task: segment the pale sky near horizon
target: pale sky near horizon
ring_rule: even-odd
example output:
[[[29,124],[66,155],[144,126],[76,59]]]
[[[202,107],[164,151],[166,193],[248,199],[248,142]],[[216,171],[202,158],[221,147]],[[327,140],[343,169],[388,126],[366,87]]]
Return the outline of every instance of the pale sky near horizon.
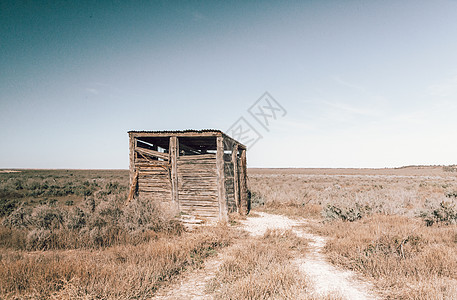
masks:
[[[227,2],[208,1],[0,1],[0,168],[128,168],[128,130],[228,129],[241,115],[252,123],[263,137],[248,152],[248,167],[390,167],[418,164],[457,164],[457,0],[439,0],[435,1],[246,1]],[[250,119],[247,110],[267,90],[286,110],[287,114],[272,122],[268,132]]]

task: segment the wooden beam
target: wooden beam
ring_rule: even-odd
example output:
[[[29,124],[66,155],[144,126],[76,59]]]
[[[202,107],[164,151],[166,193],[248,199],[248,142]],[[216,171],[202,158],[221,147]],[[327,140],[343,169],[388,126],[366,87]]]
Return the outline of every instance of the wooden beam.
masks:
[[[142,148],[148,149],[156,151],[158,151],[158,146],[142,140],[138,139],[136,140],[137,144],[137,145],[141,145]],[[152,156],[153,160],[158,160],[158,158],[157,157],[153,157]]]
[[[140,147],[136,147],[135,150],[136,151],[142,154],[148,155],[154,157],[163,158],[161,159],[167,160],[169,159],[169,155],[168,154],[153,150]]]
[[[171,178],[172,200],[178,207],[179,209],[178,182],[178,176],[177,163],[179,152],[179,146],[178,139],[175,135],[174,136],[170,137],[169,149],[170,147],[169,156],[169,160],[171,164]]]
[[[248,198],[247,187],[247,179],[246,164],[247,166],[246,159],[246,151],[247,150],[243,149],[241,150],[240,161],[239,173],[240,181],[240,195],[241,209],[243,214],[248,214],[250,210],[250,199]]]
[[[131,185],[132,183],[135,171],[135,148],[135,138],[133,134],[131,133],[129,133],[129,184]]]
[[[246,149],[246,146],[237,141],[229,136],[225,134],[222,136],[229,141],[234,144],[238,144],[238,148],[241,149]]]
[[[197,155],[201,154],[201,152],[196,149],[193,148],[188,146],[181,143],[179,146],[180,146],[180,149],[190,152]]]
[[[217,172],[218,188],[219,215],[219,219],[223,221],[228,221],[228,214],[226,197],[225,184],[224,160],[224,150],[223,137],[218,135],[217,140],[216,166]]]
[[[125,205],[129,205],[127,204],[134,199],[134,197],[137,192],[138,180],[139,174],[139,170],[137,169],[135,173],[134,177],[130,185],[130,189],[126,204],[125,202]]]
[[[236,204],[237,210],[238,213],[241,214],[241,206],[239,188],[239,183],[238,162],[238,145],[239,144],[235,143],[232,150],[232,161],[233,167],[234,187],[234,199]]]

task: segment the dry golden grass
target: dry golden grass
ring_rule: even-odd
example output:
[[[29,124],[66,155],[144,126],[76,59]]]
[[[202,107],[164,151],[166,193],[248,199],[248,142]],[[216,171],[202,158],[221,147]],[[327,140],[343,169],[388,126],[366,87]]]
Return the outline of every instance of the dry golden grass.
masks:
[[[293,216],[315,217],[318,225],[312,227],[317,233],[331,237],[325,249],[328,256],[333,263],[358,272],[374,283],[388,299],[457,299],[457,252],[456,202],[457,181],[454,173],[445,173],[442,168],[433,167],[429,169],[420,167],[411,169],[379,170],[314,170],[314,172],[297,170],[279,171],[256,170],[250,172],[249,187],[253,195],[253,204],[260,209]],[[353,222],[339,220],[345,219]]]
[[[216,299],[296,299],[305,289],[307,284],[305,279],[298,269],[291,261],[299,252],[303,252],[306,247],[306,241],[298,237],[290,231],[281,232],[279,231],[267,231],[263,237],[255,239],[246,239],[237,245],[226,257],[216,276],[208,286],[208,290],[214,293]]]
[[[353,174],[347,175],[303,174],[298,172],[292,173],[269,172],[258,170],[249,172],[249,188],[252,193],[253,208],[275,210],[281,212],[281,210],[291,215],[295,214],[308,217],[318,216],[321,210],[330,204],[337,204],[358,203],[371,206],[372,213],[397,214],[415,217],[423,210],[429,209],[430,206],[437,206],[442,200],[451,200],[456,197],[447,198],[446,195],[451,195],[457,191],[457,180],[454,173],[444,177],[428,176],[382,175],[369,175]]]
[[[206,227],[191,233],[181,233],[181,227],[169,216],[165,218],[154,207],[144,206],[124,208],[122,199],[127,183],[125,174],[110,173],[108,181],[98,175],[86,184],[83,172],[70,184],[71,174],[38,173],[31,171],[24,180],[24,174],[3,174],[2,190],[9,201],[1,204],[9,210],[2,220],[5,226],[0,228],[0,299],[7,299],[126,299],[149,299],[158,287],[185,269],[198,267],[204,259],[222,247],[234,242],[235,233],[227,227]],[[453,215],[457,197],[457,172],[444,172],[442,168],[420,168],[371,170],[249,170],[249,186],[253,197],[254,215],[256,209],[293,216],[312,218],[316,221],[312,230],[331,237],[325,250],[333,263],[357,271],[370,280],[390,299],[457,299],[457,231]],[[209,289],[217,298],[226,299],[282,299],[312,299],[307,291],[309,285],[291,261],[302,253],[305,243],[289,232],[271,232],[258,239],[241,239],[229,256],[225,257],[223,265]],[[81,208],[85,219],[80,219],[74,203],[66,209],[63,201],[70,200],[59,194],[75,197],[85,192],[94,194],[86,200],[96,200],[93,204]],[[23,200],[30,201],[24,208],[32,213],[23,215],[13,206]],[[40,203],[51,194],[62,198],[55,208],[51,202]],[[45,186],[46,180],[51,181],[53,175],[59,184]],[[115,178],[121,182],[118,186],[110,181]],[[75,203],[81,206],[85,202],[78,198]],[[343,215],[353,222],[339,220]],[[330,295],[327,299],[339,299]],[[235,216],[233,223],[239,222]]]
[[[401,216],[374,215],[355,222],[335,221],[316,228],[320,233],[333,237],[327,244],[325,249],[331,262],[356,271],[365,275],[372,280],[379,289],[385,292],[386,297],[394,299],[457,299],[457,229],[456,225],[427,227],[422,220],[413,219]]]
[[[97,251],[84,250],[27,252],[19,251],[2,251],[0,263],[0,298],[5,299],[23,298],[40,299],[47,299],[51,297],[58,299],[110,299],[115,298],[146,299],[151,297],[158,286],[187,268],[192,268],[201,264],[203,259],[214,253],[218,248],[229,245],[233,238],[233,232],[226,226],[205,227],[195,232],[182,234],[179,238],[165,235],[153,241],[135,246],[131,245],[117,246]]]

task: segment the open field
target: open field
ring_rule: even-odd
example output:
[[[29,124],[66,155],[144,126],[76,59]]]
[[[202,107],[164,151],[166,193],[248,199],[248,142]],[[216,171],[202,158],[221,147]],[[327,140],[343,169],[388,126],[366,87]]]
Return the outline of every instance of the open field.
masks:
[[[250,297],[254,299],[273,298],[293,299],[297,292],[303,299],[312,299],[306,275],[299,272],[293,262],[307,251],[306,243],[289,232],[274,232],[254,239],[240,232],[237,217],[228,225],[206,227],[187,233],[174,212],[164,211],[158,206],[140,199],[125,205],[129,174],[124,170],[21,170],[14,172],[0,172],[1,225],[0,230],[0,298],[59,299],[92,298],[127,299],[146,299],[154,296],[157,290],[196,268],[200,268],[207,258],[212,258],[223,249],[227,249],[205,291],[208,297],[232,299]],[[373,284],[377,295],[387,299],[457,299],[457,173],[453,167],[436,166],[389,169],[248,169],[254,218],[257,211],[286,215],[303,221],[303,230],[328,238],[322,250],[326,260],[341,268],[355,271],[365,282]],[[270,284],[279,279],[279,285]],[[329,295],[329,299],[340,297]]]
[[[457,177],[452,168],[434,167],[410,167],[395,169],[251,169],[249,173],[249,184],[255,209],[301,217],[305,216],[315,221],[308,226],[313,232],[330,237],[325,249],[328,259],[336,265],[356,271],[375,285],[386,299],[457,299],[457,226]]]

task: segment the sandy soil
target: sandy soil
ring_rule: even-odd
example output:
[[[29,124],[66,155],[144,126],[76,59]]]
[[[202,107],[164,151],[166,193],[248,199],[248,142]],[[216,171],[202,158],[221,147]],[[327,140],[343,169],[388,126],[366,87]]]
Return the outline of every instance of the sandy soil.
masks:
[[[302,258],[298,258],[294,261],[302,272],[304,272],[313,283],[313,295],[318,297],[328,295],[332,295],[339,296],[345,299],[378,299],[372,291],[371,293],[372,288],[369,284],[359,281],[353,272],[340,270],[327,262],[322,250],[326,242],[325,238],[309,233],[305,232],[302,225],[306,224],[306,220],[297,221],[283,216],[258,212],[256,217],[248,217],[246,221],[241,221],[245,230],[249,232],[252,236],[262,236],[267,229],[291,229],[298,235],[310,240],[310,250],[308,255]],[[209,259],[202,268],[185,274],[176,282],[161,289],[157,293],[154,299],[207,299],[211,297],[205,294],[205,286],[215,275],[222,262],[221,256],[224,256],[220,254],[215,257]],[[225,251],[230,251],[230,247],[224,250]]]
[[[207,260],[204,265],[203,268],[192,271],[185,274],[180,278],[178,282],[172,284],[158,291],[153,299],[173,300],[196,299],[207,299],[210,297],[205,294],[205,284],[214,277],[219,267],[222,263],[221,254]]]

